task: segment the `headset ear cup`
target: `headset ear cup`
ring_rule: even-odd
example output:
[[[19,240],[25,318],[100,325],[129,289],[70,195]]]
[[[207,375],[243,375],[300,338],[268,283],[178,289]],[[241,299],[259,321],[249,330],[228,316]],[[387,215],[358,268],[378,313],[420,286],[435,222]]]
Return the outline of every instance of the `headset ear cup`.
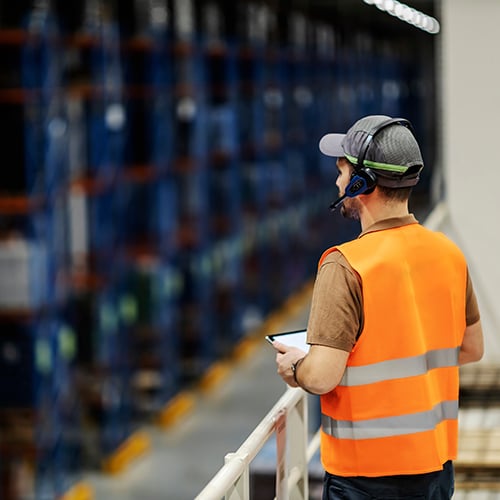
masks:
[[[370,169],[365,167],[365,168],[355,170],[347,187],[345,191],[347,197],[353,197],[362,194],[367,194],[371,193],[374,189],[377,183],[377,179],[375,173]]]

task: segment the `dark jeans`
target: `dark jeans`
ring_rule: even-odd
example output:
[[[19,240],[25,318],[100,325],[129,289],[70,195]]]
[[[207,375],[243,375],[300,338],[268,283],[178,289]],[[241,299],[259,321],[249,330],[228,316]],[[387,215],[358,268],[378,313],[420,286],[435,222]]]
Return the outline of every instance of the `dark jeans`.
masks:
[[[454,491],[454,472],[452,462],[448,461],[444,465],[443,470],[424,474],[375,477],[342,477],[326,473],[324,479],[323,500],[393,500],[397,499],[404,500],[450,500]]]

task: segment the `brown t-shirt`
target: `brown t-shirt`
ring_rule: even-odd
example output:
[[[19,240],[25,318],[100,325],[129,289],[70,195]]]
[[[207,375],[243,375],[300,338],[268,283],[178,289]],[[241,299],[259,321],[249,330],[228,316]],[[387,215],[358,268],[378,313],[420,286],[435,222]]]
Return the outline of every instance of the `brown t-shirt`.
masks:
[[[332,252],[326,258],[318,271],[312,297],[312,301],[308,325],[308,343],[327,346],[350,352],[362,330],[363,324],[363,299],[360,278],[340,252]],[[476,324],[480,317],[477,301],[469,273],[467,273],[466,302],[466,325]],[[367,228],[360,236],[369,232],[382,230],[417,222],[412,214],[406,216],[382,220]]]

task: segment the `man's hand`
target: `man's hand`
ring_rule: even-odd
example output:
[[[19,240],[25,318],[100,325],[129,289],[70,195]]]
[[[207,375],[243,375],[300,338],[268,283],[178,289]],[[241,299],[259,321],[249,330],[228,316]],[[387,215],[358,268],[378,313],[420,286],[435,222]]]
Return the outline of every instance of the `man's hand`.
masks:
[[[276,358],[277,368],[277,372],[288,385],[292,387],[299,387],[295,380],[292,365],[306,356],[307,353],[296,347],[291,347],[274,340],[273,345],[277,352]]]

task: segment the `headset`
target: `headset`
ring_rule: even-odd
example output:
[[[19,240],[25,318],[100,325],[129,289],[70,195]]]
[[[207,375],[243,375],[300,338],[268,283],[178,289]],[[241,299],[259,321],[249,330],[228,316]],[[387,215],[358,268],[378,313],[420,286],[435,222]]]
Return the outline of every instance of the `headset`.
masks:
[[[361,194],[369,194],[374,190],[377,184],[377,177],[374,171],[368,167],[364,166],[364,162],[369,149],[376,135],[386,128],[395,124],[404,126],[410,130],[413,135],[415,135],[412,125],[408,120],[401,118],[391,118],[381,123],[372,129],[367,135],[360,149],[356,164],[353,164],[354,169],[349,183],[345,189],[345,194],[339,198],[330,205],[330,210],[333,211],[341,205],[346,198],[351,198]]]

